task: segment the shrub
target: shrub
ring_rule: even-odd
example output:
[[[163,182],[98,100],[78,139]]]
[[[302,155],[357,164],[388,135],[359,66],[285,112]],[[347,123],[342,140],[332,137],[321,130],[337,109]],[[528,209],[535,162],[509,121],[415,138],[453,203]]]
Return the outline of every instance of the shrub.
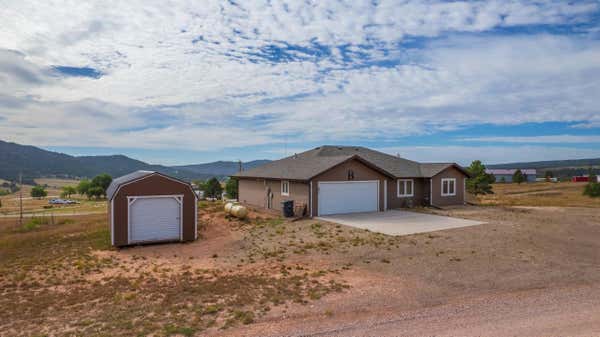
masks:
[[[45,186],[38,185],[36,186],[34,186],[31,191],[31,197],[36,198],[41,198],[47,196],[47,192],[44,187]]]
[[[526,177],[519,168],[514,173],[512,179],[512,181],[518,184],[520,184],[526,181],[527,178]]]
[[[22,226],[22,230],[25,231],[30,231],[36,229],[41,225],[49,223],[47,219],[42,217],[38,217],[40,218],[32,218]]]
[[[583,194],[590,197],[600,197],[600,183],[596,182],[590,182],[585,186]]]

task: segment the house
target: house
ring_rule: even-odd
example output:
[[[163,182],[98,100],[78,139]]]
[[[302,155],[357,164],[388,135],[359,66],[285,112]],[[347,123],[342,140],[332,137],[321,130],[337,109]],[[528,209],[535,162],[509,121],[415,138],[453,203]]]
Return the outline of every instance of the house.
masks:
[[[293,200],[296,206],[301,205],[309,216],[317,216],[343,213],[381,211],[391,209],[424,205],[444,206],[464,204],[465,200],[465,183],[468,173],[460,166],[454,163],[420,163],[376,151],[363,147],[337,146],[321,146],[314,149],[263,165],[234,175],[239,181],[239,201],[246,204],[281,211],[283,201]]]
[[[146,243],[172,241],[194,241],[197,237],[197,197],[189,183],[177,179],[158,172],[150,171],[136,171],[113,180],[107,191],[111,243],[115,246],[123,246]]]
[[[502,182],[511,183],[514,174],[518,169],[486,169],[486,173],[494,175],[496,179],[496,182]],[[522,173],[525,177],[525,182],[535,182],[537,175],[537,169],[520,169]]]

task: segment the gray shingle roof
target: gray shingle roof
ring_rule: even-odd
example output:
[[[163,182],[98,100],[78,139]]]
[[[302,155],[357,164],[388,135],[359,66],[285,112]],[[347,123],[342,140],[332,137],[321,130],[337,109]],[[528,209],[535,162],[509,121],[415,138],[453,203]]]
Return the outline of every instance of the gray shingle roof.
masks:
[[[453,163],[438,163],[424,164],[358,146],[322,146],[311,150],[275,161],[266,164],[246,171],[238,172],[234,177],[244,177],[301,180],[308,180],[334,166],[352,158],[357,157],[367,162],[394,177],[432,177],[448,167],[455,166],[464,172],[461,167]]]
[[[155,171],[138,170],[123,176],[113,179],[106,192],[108,200],[111,200],[120,185],[143,177],[149,175],[156,173]]]

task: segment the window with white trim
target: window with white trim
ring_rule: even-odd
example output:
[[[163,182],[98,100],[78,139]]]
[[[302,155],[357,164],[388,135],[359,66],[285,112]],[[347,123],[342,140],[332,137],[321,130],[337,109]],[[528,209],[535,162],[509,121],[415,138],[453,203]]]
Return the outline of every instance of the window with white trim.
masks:
[[[397,196],[400,197],[410,197],[414,196],[414,184],[412,179],[401,179],[397,180]]]
[[[456,194],[456,179],[454,178],[442,178],[441,181],[441,195],[444,196],[455,196]]]
[[[289,181],[284,181],[286,180],[282,181],[281,182],[281,195],[284,196],[289,196]]]

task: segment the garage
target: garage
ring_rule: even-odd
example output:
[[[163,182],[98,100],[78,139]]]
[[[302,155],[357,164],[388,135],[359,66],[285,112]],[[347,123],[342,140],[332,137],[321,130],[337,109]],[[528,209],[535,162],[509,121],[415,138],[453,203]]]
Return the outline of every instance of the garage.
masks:
[[[133,243],[153,241],[172,240],[179,240],[182,232],[181,229],[181,200],[182,196],[163,196],[151,197],[131,197],[129,200],[129,211],[130,217],[129,221],[130,229],[129,243]]]
[[[373,180],[371,181],[320,181],[318,184],[318,208],[320,216],[325,215],[348,213],[369,212],[375,212],[379,210],[379,180]]]
[[[160,242],[191,241],[197,239],[197,197],[189,183],[180,180],[154,171],[137,171],[130,174],[114,179],[107,191],[107,197],[109,201],[109,212],[111,236],[111,241],[114,246],[124,246]]]

